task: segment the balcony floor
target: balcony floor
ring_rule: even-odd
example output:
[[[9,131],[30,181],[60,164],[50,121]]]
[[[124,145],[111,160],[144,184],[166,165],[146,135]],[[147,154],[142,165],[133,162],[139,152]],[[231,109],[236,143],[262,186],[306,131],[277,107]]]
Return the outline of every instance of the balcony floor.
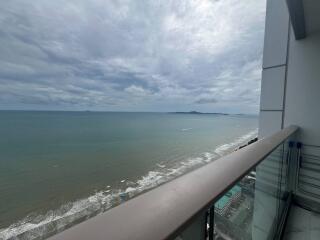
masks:
[[[293,205],[291,208],[289,215],[287,224],[285,229],[284,240],[319,240],[320,238],[320,214],[309,211],[297,206]]]

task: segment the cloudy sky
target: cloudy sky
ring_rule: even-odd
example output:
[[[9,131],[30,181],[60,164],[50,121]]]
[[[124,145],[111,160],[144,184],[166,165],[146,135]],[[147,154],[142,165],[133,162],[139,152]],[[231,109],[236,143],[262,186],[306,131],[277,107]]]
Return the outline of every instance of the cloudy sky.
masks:
[[[245,113],[257,113],[259,106],[261,67],[265,12],[265,0],[35,0],[31,1],[19,0],[9,0],[0,2],[0,109],[70,110],[129,111],[185,111],[194,110],[212,112]]]

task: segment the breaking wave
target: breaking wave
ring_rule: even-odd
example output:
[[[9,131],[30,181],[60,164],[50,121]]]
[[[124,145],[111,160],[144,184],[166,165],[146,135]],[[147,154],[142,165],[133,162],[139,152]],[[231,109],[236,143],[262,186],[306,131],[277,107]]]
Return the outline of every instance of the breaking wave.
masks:
[[[234,141],[230,143],[221,145],[219,146],[215,149],[215,153],[219,155],[220,156],[222,156],[234,149],[242,144],[247,143],[245,142],[257,136],[258,132],[258,129],[256,129],[238,138]]]
[[[120,181],[126,186],[122,189],[113,189],[109,186],[106,186],[106,189],[98,192],[87,198],[63,205],[58,209],[51,211],[44,215],[39,215],[35,217],[31,215],[12,225],[5,229],[0,229],[0,240],[19,239],[41,239],[62,231],[67,228],[92,217],[101,213],[139,194],[171,180],[189,171],[212,161],[234,150],[240,145],[245,143],[257,135],[257,130],[254,130],[230,143],[221,145],[216,148],[211,152],[205,152],[194,158],[190,158],[180,162],[174,163],[170,167],[161,162],[156,165],[154,170],[150,171],[135,182],[129,182],[124,179]]]

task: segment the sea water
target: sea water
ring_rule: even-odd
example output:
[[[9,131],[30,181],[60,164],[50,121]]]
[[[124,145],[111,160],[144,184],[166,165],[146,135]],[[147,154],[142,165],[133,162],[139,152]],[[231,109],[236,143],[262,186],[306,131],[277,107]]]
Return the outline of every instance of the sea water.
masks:
[[[257,135],[257,117],[242,115],[166,113],[130,113],[108,112],[47,112],[25,111],[0,111],[0,239],[9,239],[17,236],[23,239],[33,239],[60,231],[76,223],[103,212],[145,191],[155,187],[212,161],[233,150]]]

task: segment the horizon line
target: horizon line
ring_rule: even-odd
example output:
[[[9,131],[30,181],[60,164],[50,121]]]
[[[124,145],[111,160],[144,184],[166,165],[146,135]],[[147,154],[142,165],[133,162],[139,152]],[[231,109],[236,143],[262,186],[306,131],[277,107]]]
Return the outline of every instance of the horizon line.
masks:
[[[195,112],[199,114],[215,114],[234,115],[246,115],[257,116],[260,114],[252,113],[237,113],[217,112],[203,112],[194,110],[188,111],[118,111],[98,110],[52,110],[32,109],[0,109],[0,111],[10,111],[15,112],[13,111],[33,112],[89,112],[106,113],[110,112],[111,113],[183,113],[188,114],[188,113],[192,114],[192,112]]]

